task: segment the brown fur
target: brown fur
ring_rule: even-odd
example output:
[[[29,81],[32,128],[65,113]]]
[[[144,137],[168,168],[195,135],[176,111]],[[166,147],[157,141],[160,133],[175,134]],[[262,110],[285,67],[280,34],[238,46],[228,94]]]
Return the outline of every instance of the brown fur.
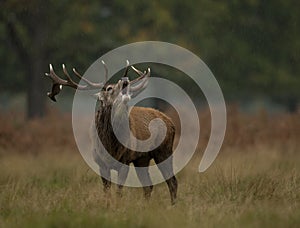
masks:
[[[158,164],[165,160],[172,155],[173,151],[172,149],[175,133],[175,127],[171,119],[161,112],[152,108],[134,107],[130,110],[129,119],[130,129],[135,137],[140,140],[147,140],[150,136],[150,132],[148,128],[150,121],[156,118],[163,120],[167,128],[166,136],[161,145],[152,151],[148,152],[137,152],[124,147],[118,140],[113,132],[111,124],[111,120],[112,105],[106,105],[108,106],[98,108],[96,115],[96,120],[95,120],[97,132],[100,140],[106,149],[113,158],[122,163],[128,165],[132,163],[137,167],[148,167],[151,159],[153,159]],[[100,174],[106,172],[106,174],[110,175],[110,170],[114,169],[118,171],[119,179],[119,189],[118,193],[121,194],[122,187],[125,182],[128,173],[128,169],[122,170],[112,162],[108,162],[100,155],[96,153],[95,160],[98,164],[100,169]],[[177,180],[173,174],[172,159],[165,168],[158,166],[163,176],[172,176],[166,181],[168,185],[171,197],[171,203],[174,204],[175,202],[177,190]],[[140,180],[145,187],[144,188],[145,197],[149,198],[153,188],[149,174],[147,169],[141,173],[137,173]],[[104,191],[107,193],[111,185],[110,179],[102,178],[104,186]],[[123,106],[123,111],[122,115],[127,116],[128,114],[128,110],[127,106],[121,103],[120,106]],[[122,117],[117,121],[122,121]]]

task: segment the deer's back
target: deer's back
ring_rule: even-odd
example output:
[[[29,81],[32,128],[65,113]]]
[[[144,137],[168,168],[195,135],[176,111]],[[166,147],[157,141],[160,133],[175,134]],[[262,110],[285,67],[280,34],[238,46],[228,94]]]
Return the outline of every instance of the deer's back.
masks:
[[[164,122],[166,126],[167,130],[167,135],[165,141],[169,136],[173,140],[175,132],[175,126],[171,119],[168,116],[161,112],[157,110],[152,108],[138,107],[134,106],[130,111],[130,126],[131,130],[135,137],[141,140],[145,140],[149,138],[150,137],[149,124],[152,120],[158,118]]]

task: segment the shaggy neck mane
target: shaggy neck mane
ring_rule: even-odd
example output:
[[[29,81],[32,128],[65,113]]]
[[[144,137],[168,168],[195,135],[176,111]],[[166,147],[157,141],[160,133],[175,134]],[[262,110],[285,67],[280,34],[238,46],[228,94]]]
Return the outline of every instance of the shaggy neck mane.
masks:
[[[117,159],[119,159],[118,157],[117,150],[118,152],[121,148],[121,147],[125,148],[124,147],[119,141],[115,135],[113,130],[112,123],[112,119],[113,117],[114,126],[116,126],[118,131],[122,131],[123,125],[128,117],[128,114],[126,105],[122,105],[116,106],[116,108],[112,106],[114,105],[109,105],[104,107],[100,107],[96,110],[95,121],[96,128],[99,138],[101,141],[103,145],[110,154]],[[113,114],[112,116],[112,112],[113,110]]]

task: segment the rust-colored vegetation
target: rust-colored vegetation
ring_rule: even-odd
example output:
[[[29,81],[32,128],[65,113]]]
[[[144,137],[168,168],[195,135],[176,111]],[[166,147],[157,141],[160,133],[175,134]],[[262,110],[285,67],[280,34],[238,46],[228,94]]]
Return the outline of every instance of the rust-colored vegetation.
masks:
[[[51,111],[45,118],[28,121],[25,121],[24,115],[16,112],[6,113],[0,113],[0,150],[1,154],[10,153],[32,153],[34,154],[48,152],[52,153],[66,151],[73,151],[77,150],[76,144],[73,135],[71,114]],[[263,110],[254,114],[246,114],[241,112],[235,107],[231,107],[227,109],[227,128],[222,150],[232,149],[234,150],[240,148],[242,153],[244,148],[251,148],[259,146],[277,147],[281,147],[284,153],[284,148],[289,147],[293,147],[295,151],[300,145],[300,113],[291,114],[287,113],[273,114],[269,114]],[[209,138],[210,130],[210,114],[209,110],[199,111],[201,131],[199,147],[200,151],[204,149]],[[175,126],[179,126],[179,122],[174,117]],[[173,113],[169,113],[170,117],[177,116]]]

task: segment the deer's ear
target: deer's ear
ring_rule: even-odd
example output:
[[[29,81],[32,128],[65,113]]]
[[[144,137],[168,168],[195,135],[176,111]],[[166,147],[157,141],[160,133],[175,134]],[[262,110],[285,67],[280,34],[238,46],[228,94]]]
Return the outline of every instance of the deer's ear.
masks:
[[[97,100],[99,99],[100,93],[94,93],[96,94],[93,94],[90,96]]]

